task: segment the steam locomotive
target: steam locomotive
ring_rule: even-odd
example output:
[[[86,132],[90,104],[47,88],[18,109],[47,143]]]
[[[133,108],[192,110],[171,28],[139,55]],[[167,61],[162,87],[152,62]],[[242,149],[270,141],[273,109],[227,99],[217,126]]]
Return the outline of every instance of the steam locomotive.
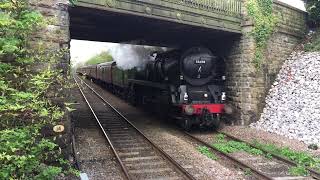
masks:
[[[110,89],[116,94],[120,94],[134,104],[145,105],[155,110],[161,110],[178,120],[182,127],[187,130],[193,126],[210,127],[215,127],[219,126],[221,120],[221,116],[224,112],[224,103],[226,99],[226,94],[224,90],[224,83],[225,79],[224,70],[224,63],[223,59],[216,56],[208,49],[203,47],[194,47],[185,51],[181,50],[176,50],[160,53],[156,53],[154,60],[148,62],[144,70],[140,71],[135,69],[129,70],[122,70],[117,67],[116,62],[111,62],[79,68],[76,72],[88,77]]]

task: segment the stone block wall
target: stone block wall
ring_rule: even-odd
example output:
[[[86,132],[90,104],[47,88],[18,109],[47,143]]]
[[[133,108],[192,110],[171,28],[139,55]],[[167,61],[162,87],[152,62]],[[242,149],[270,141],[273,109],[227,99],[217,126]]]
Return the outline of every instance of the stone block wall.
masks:
[[[32,44],[34,47],[32,48],[37,48],[39,46],[45,47],[48,51],[62,49],[69,49],[70,36],[69,27],[69,17],[68,8],[69,0],[29,0],[31,6],[43,14],[43,15],[48,21],[48,25],[41,32],[37,32],[34,36]],[[70,62],[70,56],[67,50],[66,53],[62,58],[61,56],[61,61],[58,65],[58,67],[63,67],[63,69],[67,70]]]
[[[44,50],[49,53],[59,50],[65,49],[64,53],[62,53],[57,62],[53,64],[46,62],[42,62],[34,64],[32,68],[36,72],[45,69],[49,66],[54,68],[58,70],[63,70],[63,75],[67,76],[69,71],[70,60],[69,49],[70,40],[69,23],[69,14],[68,12],[69,0],[29,0],[31,6],[42,14],[45,18],[47,22],[47,26],[38,32],[35,33],[32,38],[30,43],[30,47],[36,50],[39,49]],[[67,111],[62,121],[57,124],[63,125],[65,129],[62,133],[57,133],[53,132],[53,127],[50,125],[45,127],[41,133],[45,136],[56,139],[56,143],[61,147],[62,151],[66,158],[70,158],[71,146],[71,123],[70,116]],[[47,97],[51,98],[53,103],[58,106],[64,106],[64,102],[67,102],[69,97],[70,93],[69,91],[60,86],[55,86],[48,92]],[[54,93],[59,93],[59,97],[54,97]]]
[[[233,108],[234,112],[231,118],[234,119],[235,124],[247,125],[258,120],[265,104],[264,103],[265,98],[283,63],[296,46],[299,44],[306,31],[306,13],[302,11],[277,1],[274,2],[274,13],[279,17],[279,24],[276,31],[269,40],[265,54],[265,62],[261,69],[262,70],[257,70],[252,62],[255,50],[255,43],[252,37],[248,34],[252,29],[254,25],[250,20],[246,13],[246,9],[244,6],[243,9],[242,36],[234,40],[229,52],[226,54],[227,58],[226,62],[227,68],[227,87],[228,101]]]

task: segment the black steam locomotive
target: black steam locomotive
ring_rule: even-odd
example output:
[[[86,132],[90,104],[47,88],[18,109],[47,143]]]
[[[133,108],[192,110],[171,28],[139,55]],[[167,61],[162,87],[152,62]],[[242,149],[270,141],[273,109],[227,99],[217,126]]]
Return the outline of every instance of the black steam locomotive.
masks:
[[[224,103],[226,96],[224,89],[224,83],[225,79],[224,72],[224,63],[223,59],[216,56],[208,49],[203,47],[194,47],[185,51],[177,50],[161,53],[155,53],[155,60],[148,62],[145,69],[141,71],[133,70],[121,70],[116,66],[116,62],[112,62],[96,65],[83,67],[78,69],[78,73],[83,74],[91,78],[109,88],[114,92],[122,95],[128,99],[131,103],[142,105],[147,105],[155,110],[160,110],[179,120],[184,129],[190,129],[191,126],[195,125],[203,127],[216,127],[219,125],[221,116],[224,112]]]

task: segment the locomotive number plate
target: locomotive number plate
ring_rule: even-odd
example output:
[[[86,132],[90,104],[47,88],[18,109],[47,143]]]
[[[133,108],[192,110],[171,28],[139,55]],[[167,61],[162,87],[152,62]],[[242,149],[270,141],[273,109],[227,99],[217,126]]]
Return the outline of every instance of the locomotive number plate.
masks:
[[[204,60],[197,60],[196,59],[195,64],[206,64],[206,61]]]

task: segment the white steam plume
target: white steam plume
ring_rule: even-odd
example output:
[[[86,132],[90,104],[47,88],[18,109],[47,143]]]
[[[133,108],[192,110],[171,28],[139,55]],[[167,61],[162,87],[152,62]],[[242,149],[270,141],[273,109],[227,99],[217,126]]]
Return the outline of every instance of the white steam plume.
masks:
[[[114,47],[110,48],[109,52],[113,58],[119,68],[125,70],[136,68],[139,70],[144,69],[145,66],[147,62],[154,59],[151,55],[151,53],[156,51],[159,52],[167,50],[164,48],[148,46],[143,46],[124,44],[116,44]]]

